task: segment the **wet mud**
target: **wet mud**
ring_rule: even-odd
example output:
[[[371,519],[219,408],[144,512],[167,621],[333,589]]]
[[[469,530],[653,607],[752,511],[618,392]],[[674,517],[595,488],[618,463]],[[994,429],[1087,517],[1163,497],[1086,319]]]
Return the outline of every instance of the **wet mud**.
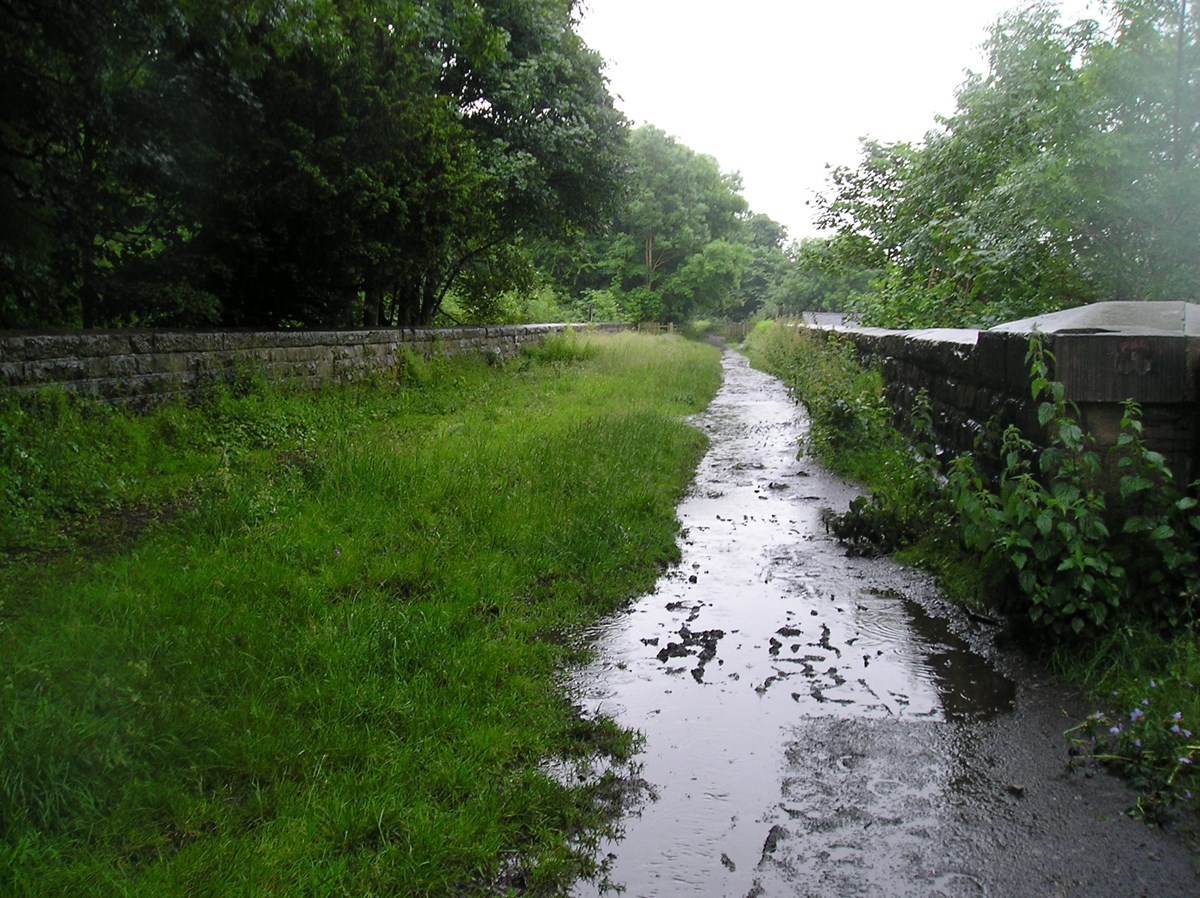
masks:
[[[573,689],[586,712],[607,715],[645,735],[636,781],[647,784],[624,821],[622,837],[603,846],[609,883],[638,898],[697,896],[942,896],[1188,897],[1200,894],[1200,878],[1181,838],[1123,815],[1135,797],[1122,783],[1105,776],[1090,778],[1068,772],[1061,732],[1087,710],[1053,681],[993,646],[994,626],[967,617],[945,602],[928,579],[885,558],[849,557],[821,523],[828,511],[844,511],[856,490],[797,453],[804,417],[779,382],[750,368],[742,356],[724,353],[725,384],[707,411],[695,420],[712,442],[680,511],[683,559],[651,592],[592,632],[597,660],[573,676]],[[572,890],[576,898],[610,893],[606,885],[586,882]]]

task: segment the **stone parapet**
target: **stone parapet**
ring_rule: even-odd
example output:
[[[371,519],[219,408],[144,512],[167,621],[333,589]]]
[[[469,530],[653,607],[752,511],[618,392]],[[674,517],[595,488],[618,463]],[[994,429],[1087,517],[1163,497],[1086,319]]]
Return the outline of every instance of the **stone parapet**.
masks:
[[[1031,393],[1027,352],[1031,335],[1037,332],[1054,359],[1051,377],[1063,384],[1066,399],[1078,406],[1082,426],[1095,437],[1100,451],[1116,444],[1125,399],[1134,399],[1143,409],[1144,438],[1149,446],[1165,455],[1178,480],[1185,483],[1200,478],[1200,305],[1189,303],[1102,303],[1007,324],[985,331],[961,330],[892,331],[874,328],[835,327],[822,329],[850,339],[860,354],[879,361],[890,400],[902,425],[908,424],[918,392],[927,391],[936,437],[943,448],[955,452],[969,451],[984,428],[1015,424],[1035,443],[1047,443]]]
[[[506,359],[552,335],[572,329],[609,332],[628,329],[624,324],[540,324],[433,329],[420,328],[325,331],[304,330],[195,332],[145,331],[39,333],[0,332],[0,390],[27,390],[53,386],[101,399],[138,404],[189,394],[201,387],[247,374],[262,376],[271,381],[296,381],[311,384],[332,380],[349,380],[395,369],[407,351],[429,360],[435,353],[450,356],[475,353]]]

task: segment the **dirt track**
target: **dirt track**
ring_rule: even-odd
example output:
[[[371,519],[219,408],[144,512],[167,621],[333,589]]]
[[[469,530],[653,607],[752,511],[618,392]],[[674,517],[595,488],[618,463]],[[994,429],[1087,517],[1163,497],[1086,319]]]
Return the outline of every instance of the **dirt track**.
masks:
[[[598,660],[575,679],[582,703],[646,734],[641,775],[653,791],[625,822],[625,838],[604,848],[612,855],[610,878],[636,898],[700,896],[920,896],[1040,896],[1191,898],[1200,893],[1200,879],[1182,839],[1123,815],[1135,797],[1116,779],[1068,774],[1061,732],[1087,711],[1061,687],[991,644],[992,627],[969,620],[948,605],[926,579],[885,559],[849,558],[821,525],[821,509],[844,510],[855,491],[795,452],[804,418],[781,385],[727,351],[723,390],[697,422],[711,437],[711,447],[679,512],[685,534],[682,564],[663,577],[655,591],[597,630]],[[599,894],[596,885],[584,882],[573,892],[579,898]]]

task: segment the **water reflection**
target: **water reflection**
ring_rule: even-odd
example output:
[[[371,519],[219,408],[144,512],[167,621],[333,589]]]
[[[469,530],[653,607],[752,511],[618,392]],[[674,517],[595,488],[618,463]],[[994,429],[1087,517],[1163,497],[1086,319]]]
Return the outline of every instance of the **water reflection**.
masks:
[[[575,678],[582,705],[645,734],[640,773],[658,796],[625,821],[625,839],[602,847],[613,856],[611,878],[634,896],[741,895],[766,886],[792,848],[809,845],[799,834],[850,827],[857,831],[903,812],[921,825],[950,778],[941,730],[957,721],[986,718],[1012,705],[1015,689],[942,620],[923,610],[929,583],[885,559],[852,558],[823,530],[821,508],[845,508],[855,491],[795,455],[805,421],[781,385],[727,353],[725,384],[707,413],[696,421],[710,436],[710,448],[678,513],[685,533],[682,564],[662,577],[655,590],[596,631],[597,660]],[[834,866],[870,855],[857,841]],[[598,894],[595,884],[580,883],[576,898]],[[904,855],[907,835],[888,848]],[[840,796],[859,795],[852,807]]]

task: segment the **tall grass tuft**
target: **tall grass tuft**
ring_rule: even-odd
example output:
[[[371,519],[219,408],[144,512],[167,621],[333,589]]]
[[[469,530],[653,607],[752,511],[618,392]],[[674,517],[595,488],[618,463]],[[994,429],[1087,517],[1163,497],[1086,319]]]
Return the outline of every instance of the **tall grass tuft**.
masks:
[[[703,449],[703,437],[680,417],[705,405],[720,380],[715,351],[678,338],[578,336],[583,351],[491,367],[480,360],[408,362],[398,378],[307,394],[263,387],[135,416],[57,396],[10,400],[1,410],[4,462],[21,477],[4,492],[4,575],[0,593],[0,893],[24,895],[303,894],[492,895],[509,882],[532,894],[559,894],[592,863],[586,844],[604,827],[602,796],[547,775],[544,760],[631,750],[632,736],[578,718],[556,685],[560,667],[580,653],[570,634],[652,584],[662,566],[677,557],[674,507]]]

